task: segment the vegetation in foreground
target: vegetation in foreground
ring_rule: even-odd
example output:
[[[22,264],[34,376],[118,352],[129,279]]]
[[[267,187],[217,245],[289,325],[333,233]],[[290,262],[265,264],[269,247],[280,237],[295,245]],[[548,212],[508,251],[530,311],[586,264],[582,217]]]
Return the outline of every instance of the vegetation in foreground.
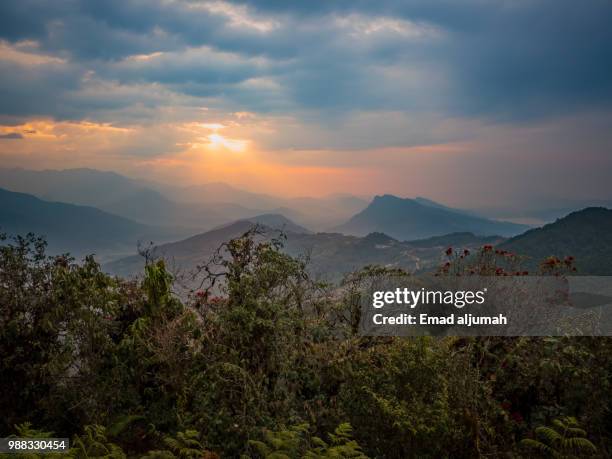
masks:
[[[552,457],[609,457],[612,453],[612,341],[607,338],[371,338],[357,336],[359,294],[372,276],[382,274],[385,268],[366,268],[335,288],[312,281],[302,261],[281,253],[279,241],[257,242],[251,232],[227,243],[212,261],[200,268],[202,287],[183,303],[172,292],[173,280],[161,260],[147,263],[143,281],[129,281],[105,275],[91,256],[79,264],[67,256],[47,257],[43,240],[30,236],[2,241],[0,257],[0,435],[71,437],[71,457],[213,458],[217,457],[292,458],[387,457],[391,458]],[[459,269],[497,274],[508,255],[485,247],[472,263],[452,259],[440,272],[449,275]]]

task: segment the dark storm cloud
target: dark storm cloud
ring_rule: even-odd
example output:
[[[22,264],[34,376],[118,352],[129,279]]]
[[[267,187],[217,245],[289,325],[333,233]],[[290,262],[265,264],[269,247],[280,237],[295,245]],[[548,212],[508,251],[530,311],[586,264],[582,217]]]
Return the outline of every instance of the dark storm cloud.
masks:
[[[248,28],[228,27],[222,15],[197,6],[197,2],[173,2],[133,0],[95,2],[84,0],[72,0],[52,3],[36,0],[10,1],[0,2],[0,37],[12,41],[32,39],[39,41],[46,50],[59,53],[67,53],[80,60],[89,59],[113,60],[136,54],[144,54],[152,52],[177,50],[187,46],[211,45],[224,50],[252,54],[292,55],[301,45],[277,39],[280,37],[263,38]],[[24,24],[23,29],[17,24]]]
[[[35,40],[39,52],[66,59],[67,64],[28,68],[0,68],[1,114],[46,114],[51,116],[96,118],[97,110],[116,110],[135,100],[146,105],[146,94],[126,98],[113,95],[112,86],[159,85],[169,91],[191,97],[215,100],[216,104],[253,111],[317,111],[321,114],[381,110],[441,112],[456,116],[497,117],[518,120],[570,113],[575,109],[609,108],[612,101],[612,29],[608,23],[612,15],[612,2],[601,0],[578,2],[545,0],[381,1],[350,0],[289,2],[278,0],[253,0],[242,3],[125,0],[89,1],[6,0],[0,3],[0,38],[11,44]],[[110,83],[105,98],[89,96],[87,73]],[[164,103],[154,93],[148,104]],[[134,55],[163,54],[137,60]]]
[[[23,135],[19,133],[11,132],[13,133],[2,134],[0,135],[0,139],[5,140],[16,140],[23,139]]]
[[[529,117],[558,113],[566,114],[577,108],[609,107],[612,100],[612,29],[608,24],[612,15],[612,3],[603,1],[575,2],[522,2],[518,1],[480,23],[478,27],[457,33],[456,53],[449,53],[448,62],[458,89],[454,108],[461,112],[463,107],[474,113],[494,113],[513,118]]]
[[[67,107],[67,98],[71,92],[79,87],[80,70],[78,65],[52,64],[41,66],[30,67],[0,60],[0,109],[3,115],[19,116],[38,115],[50,115],[62,118]]]

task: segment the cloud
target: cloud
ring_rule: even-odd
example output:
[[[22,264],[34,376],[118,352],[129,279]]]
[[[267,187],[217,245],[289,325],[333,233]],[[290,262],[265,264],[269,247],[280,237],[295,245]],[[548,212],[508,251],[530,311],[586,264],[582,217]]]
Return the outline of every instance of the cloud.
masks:
[[[13,132],[5,134],[0,134],[0,139],[22,139],[24,138],[22,134]]]
[[[577,112],[608,111],[612,108],[612,85],[608,63],[612,54],[611,2],[597,0],[588,4],[548,0],[415,0],[278,2],[274,0],[217,1],[163,0],[129,0],[48,2],[41,0],[7,0],[0,3],[0,118],[5,124],[22,122],[29,117],[50,117],[57,120],[109,122],[121,125],[185,122],[201,116],[200,109],[206,107],[226,118],[235,112],[249,112],[266,119],[292,119],[293,139],[280,133],[281,140],[267,140],[267,146],[358,148],[454,140],[455,134],[442,138],[450,118],[515,124],[552,119]]]

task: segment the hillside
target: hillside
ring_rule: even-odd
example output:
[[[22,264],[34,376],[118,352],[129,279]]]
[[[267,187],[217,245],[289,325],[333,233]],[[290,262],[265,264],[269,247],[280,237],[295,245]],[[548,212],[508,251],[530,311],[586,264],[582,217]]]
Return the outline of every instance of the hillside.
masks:
[[[495,245],[499,244],[505,240],[505,238],[498,236],[477,236],[470,232],[457,232],[439,236],[434,236],[429,238],[407,241],[407,243],[414,247],[447,247],[482,246],[488,244]]]
[[[177,236],[175,232],[157,227],[151,227],[90,207],[57,202],[44,201],[31,195],[0,189],[0,232],[23,235],[29,232],[45,236],[49,244],[49,252],[54,253],[68,252],[77,256],[92,253],[108,255],[135,251],[139,240],[149,240],[162,241]]]
[[[207,232],[195,235],[186,239],[159,245],[150,250],[150,256],[154,258],[164,258],[174,267],[183,270],[190,270],[213,254],[218,247],[228,240],[239,236],[253,227],[253,222],[242,220],[232,224],[219,227]],[[107,263],[104,267],[107,272],[124,277],[138,275],[143,272],[144,260],[141,255],[133,255]]]
[[[337,281],[345,274],[369,264],[375,264],[401,267],[411,271],[419,267],[419,258],[412,254],[411,247],[382,234],[384,241],[379,237],[369,237],[361,238],[334,233],[301,233],[287,232],[283,251],[293,256],[308,258],[308,270],[318,278]],[[185,240],[158,246],[151,252],[152,256],[165,258],[174,271],[190,272],[199,264],[209,258],[221,244],[231,238],[240,236],[254,225],[251,221],[243,220],[224,227],[191,237]],[[143,271],[144,261],[141,256],[132,256],[106,264],[105,269],[111,273],[123,276],[139,275]],[[265,232],[264,238],[271,238],[279,235],[279,231],[266,227],[261,227]],[[439,250],[436,250],[435,257],[439,257]]]
[[[319,278],[331,281],[337,281],[345,274],[368,265],[376,265],[400,267],[412,272],[428,270],[437,267],[444,259],[444,250],[447,246],[440,246],[442,241],[458,249],[466,248],[473,249],[493,240],[499,242],[500,238],[467,237],[463,234],[457,235],[448,235],[441,238],[421,241],[401,242],[382,233],[372,233],[364,237],[349,236],[338,233],[313,233],[281,216],[275,215],[263,215],[255,218],[265,232],[264,239],[278,236],[279,223],[285,227],[281,229],[287,234],[283,250],[290,255],[307,259],[309,272]],[[254,221],[242,220],[180,241],[160,245],[152,250],[151,256],[165,258],[173,269],[184,273],[192,271],[196,266],[210,257],[220,245],[230,239],[241,235],[254,225]],[[141,274],[144,266],[144,260],[141,256],[135,255],[105,264],[105,268],[108,272],[122,276],[132,276]]]
[[[279,230],[285,233],[312,234],[312,231],[302,226],[297,224],[288,218],[287,218],[281,214],[264,214],[246,219],[249,221],[275,230]]]
[[[360,236],[373,232],[382,232],[400,240],[418,239],[458,232],[469,232],[479,235],[490,235],[513,236],[528,228],[523,225],[481,218],[459,210],[454,210],[421,198],[417,199],[404,199],[389,195],[375,197],[368,207],[354,216],[344,224],[334,230],[347,234]]]
[[[579,274],[603,275],[612,275],[612,210],[601,207],[590,207],[570,214],[540,228],[530,230],[501,244],[500,248],[530,257],[529,266],[534,269],[545,257],[554,256],[561,258],[567,256],[574,256]]]

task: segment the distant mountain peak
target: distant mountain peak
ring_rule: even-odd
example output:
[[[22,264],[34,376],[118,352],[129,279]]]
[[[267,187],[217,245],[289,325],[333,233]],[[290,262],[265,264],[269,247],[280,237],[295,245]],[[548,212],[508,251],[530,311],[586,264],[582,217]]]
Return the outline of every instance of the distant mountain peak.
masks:
[[[376,203],[393,202],[407,201],[412,199],[406,198],[401,198],[397,196],[390,194],[384,194],[382,195],[376,195],[373,199],[371,203],[372,204]]]
[[[381,232],[399,240],[419,239],[459,232],[471,232],[477,235],[493,235],[512,236],[529,228],[523,225],[486,219],[465,212],[458,209],[454,209],[424,198],[401,198],[390,194],[376,195],[367,207],[334,230],[347,234],[362,236],[372,232]]]
[[[302,226],[297,224],[283,215],[278,213],[268,213],[245,219],[245,220],[268,227],[272,229],[301,234],[312,234],[312,231]]]
[[[312,234],[312,231],[294,222],[280,213],[267,213],[251,217],[239,219],[229,223],[218,226],[212,229],[215,230],[232,227],[238,224],[242,225],[246,224],[251,226],[259,225],[265,229],[300,234]]]
[[[363,239],[366,242],[376,244],[387,244],[397,242],[397,240],[391,237],[384,233],[380,232],[373,232],[366,235]]]

